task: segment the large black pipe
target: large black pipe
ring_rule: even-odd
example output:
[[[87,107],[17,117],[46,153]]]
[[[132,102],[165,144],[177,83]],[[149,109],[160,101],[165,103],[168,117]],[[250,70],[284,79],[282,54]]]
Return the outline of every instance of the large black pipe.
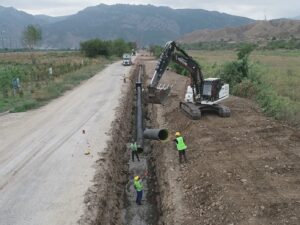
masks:
[[[136,103],[137,101],[136,108],[136,139],[137,147],[139,151],[143,151],[144,145],[144,137],[145,139],[158,140],[166,140],[168,137],[168,130],[164,129],[143,129],[143,120],[142,95],[142,76],[144,76],[145,67],[142,63],[139,66],[139,74],[136,83],[136,97],[137,95]]]
[[[138,149],[143,150],[144,145],[143,136],[143,121],[142,102],[142,77],[144,74],[144,66],[145,65],[141,64],[139,66],[139,74],[136,83],[136,93],[137,97],[136,114],[136,141]]]
[[[144,137],[145,139],[158,140],[166,140],[168,137],[168,130],[166,129],[145,129],[144,132]]]

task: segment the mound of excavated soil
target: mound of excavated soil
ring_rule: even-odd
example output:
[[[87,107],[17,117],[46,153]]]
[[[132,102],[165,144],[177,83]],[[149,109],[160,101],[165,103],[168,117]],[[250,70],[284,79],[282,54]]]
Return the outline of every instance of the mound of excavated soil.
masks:
[[[204,115],[201,120],[193,121],[186,117],[179,109],[179,102],[184,96],[187,79],[168,70],[160,82],[174,84],[171,94],[164,106],[157,106],[149,105],[149,110],[153,119],[157,119],[158,126],[169,128],[171,137],[176,131],[180,131],[185,139],[188,146],[187,155],[188,163],[179,166],[177,151],[172,136],[168,142],[154,144],[154,150],[157,175],[162,202],[163,220],[164,224],[210,224],[214,225],[259,224],[263,225],[274,224],[278,225],[282,224],[296,225],[300,224],[300,131],[264,116],[256,105],[252,101],[236,97],[231,97],[222,104],[231,108],[231,118],[221,118],[214,114]],[[155,65],[155,61],[145,61],[147,74],[152,76]]]

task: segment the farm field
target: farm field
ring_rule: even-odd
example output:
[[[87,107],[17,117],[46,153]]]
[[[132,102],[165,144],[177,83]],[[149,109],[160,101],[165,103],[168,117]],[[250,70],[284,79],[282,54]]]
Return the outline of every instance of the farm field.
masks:
[[[109,61],[109,60],[102,58],[89,59],[83,56],[78,52],[65,52],[38,52],[30,53],[26,52],[18,53],[0,53],[0,112],[11,111],[11,112],[24,111],[32,108],[36,108],[44,104],[50,100],[61,95],[66,91],[71,89],[77,85],[82,81],[91,77],[104,67]]]
[[[277,112],[278,118],[292,122],[296,122],[299,126],[300,118],[300,63],[300,51],[293,50],[275,50],[273,51],[256,51],[252,52],[249,59],[250,65],[250,69],[253,69],[260,76],[260,80],[264,83],[264,87],[268,87],[272,90],[274,97],[272,97],[271,101],[275,102],[273,108],[279,104],[280,112]],[[207,76],[216,76],[216,74],[224,63],[232,61],[237,59],[236,52],[234,51],[223,50],[221,51],[189,51],[189,54],[195,58],[199,62],[203,69],[204,74]]]

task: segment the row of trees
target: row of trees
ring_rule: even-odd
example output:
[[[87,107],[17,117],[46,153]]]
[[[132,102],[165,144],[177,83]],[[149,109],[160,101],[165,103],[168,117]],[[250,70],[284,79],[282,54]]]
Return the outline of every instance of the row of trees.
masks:
[[[102,56],[108,57],[113,55],[121,57],[123,54],[127,52],[127,53],[131,52],[131,50],[136,48],[136,44],[133,42],[126,42],[122,39],[110,40],[93,39],[83,42],[80,43],[80,48],[81,52],[85,54],[87,57],[91,57]]]
[[[81,43],[80,46],[81,50],[86,56],[90,57],[94,57],[98,55],[110,56],[111,55],[116,55],[120,56],[124,52],[129,52],[133,47],[135,50],[136,46],[134,42],[126,42],[122,39],[118,39],[113,41],[105,41],[98,39],[93,39]],[[234,49],[239,48],[246,43],[231,43],[223,41],[218,42],[203,42],[188,44],[183,44],[184,49],[212,50],[229,49]],[[31,50],[42,40],[42,33],[41,29],[37,26],[32,25],[28,25],[23,32],[22,39],[23,45],[27,48]],[[288,39],[289,40],[278,39],[274,38],[261,48],[270,49],[300,49],[300,39],[294,38]],[[152,45],[154,46],[150,46],[150,51],[155,55],[161,47],[156,45]],[[258,48],[260,46],[257,44],[251,44]]]
[[[277,49],[300,49],[300,39],[294,38],[292,38],[288,40],[275,40],[275,39],[270,42],[268,42],[267,46],[264,48],[268,49],[272,49],[270,50]]]
[[[225,42],[219,41],[221,42],[201,42],[189,44],[184,44],[182,45],[185,49],[190,50],[232,50],[240,48],[246,44],[246,45],[251,43],[242,43],[244,42],[234,43]],[[258,44],[252,43],[250,44],[259,49],[267,49],[271,50],[278,49],[300,49],[300,39],[294,38],[292,38],[288,40],[271,39],[273,40],[266,42],[268,43]]]
[[[88,57],[95,57],[99,55],[106,56],[106,57],[114,55],[118,56],[122,56],[122,54],[126,52],[130,52],[137,47],[135,42],[126,42],[122,39],[111,40],[91,39],[92,40],[85,41],[80,43],[80,50]],[[28,48],[29,50],[33,50],[42,39],[42,33],[41,29],[37,26],[32,25],[28,25],[24,30],[22,36],[22,40],[24,47]]]

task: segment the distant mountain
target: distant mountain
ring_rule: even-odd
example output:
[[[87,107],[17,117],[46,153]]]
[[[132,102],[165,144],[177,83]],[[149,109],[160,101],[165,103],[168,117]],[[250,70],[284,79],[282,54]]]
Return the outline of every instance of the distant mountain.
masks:
[[[300,21],[296,20],[280,19],[279,20],[263,21],[258,21],[254,23],[242,26],[236,27],[230,27],[216,30],[212,30],[206,29],[195,31],[191,33],[187,34],[177,40],[180,42],[183,43],[211,42],[213,41],[236,42],[252,42],[256,43],[263,42],[274,39],[287,39],[293,37],[300,38]]]
[[[0,6],[0,38],[1,42],[0,43],[0,47],[3,48],[3,45],[8,48],[10,47],[14,48],[19,47],[21,47],[21,36],[24,29],[28,24],[32,24],[36,25],[41,24],[41,21],[32,15],[26,13],[21,11],[19,11],[11,7],[4,7]]]
[[[295,17],[292,19],[299,20],[300,20],[300,15]]]
[[[59,18],[44,16],[33,16],[15,9],[2,7],[0,9],[0,31],[5,30],[11,37],[13,33],[16,39],[20,39],[23,29],[29,24],[37,24],[42,27],[43,37],[43,46],[47,48],[78,48],[80,42],[92,38],[111,39],[122,38],[127,41],[134,41],[141,45],[158,44],[162,44],[169,40],[173,40],[187,33],[201,29],[216,29],[230,26],[232,27],[250,23],[254,21],[244,17],[233,16],[228,14],[198,9],[172,9],[168,7],[157,7],[150,5],[126,5],[124,4],[110,5],[101,4],[97,6],[87,8],[73,15]]]
[[[110,6],[102,4],[97,6],[87,8],[72,16],[70,16],[64,20],[45,27],[47,38],[45,44],[50,46],[55,43],[59,43],[61,47],[68,46],[77,48],[79,41],[97,37],[103,39],[111,39],[122,38],[128,41],[133,41],[139,43],[140,45],[157,44],[165,43],[166,41],[175,39],[180,36],[191,31],[203,28],[219,28],[227,26],[236,26],[252,22],[252,20],[246,18],[233,16],[216,12],[211,12],[203,10],[199,10],[185,9],[177,10],[166,7],[157,7],[149,5],[124,5],[120,4]]]
[[[45,24],[50,23],[54,23],[60,21],[61,21],[67,18],[67,16],[54,17],[45,15],[36,15],[35,18],[39,19],[39,20],[44,22]]]

